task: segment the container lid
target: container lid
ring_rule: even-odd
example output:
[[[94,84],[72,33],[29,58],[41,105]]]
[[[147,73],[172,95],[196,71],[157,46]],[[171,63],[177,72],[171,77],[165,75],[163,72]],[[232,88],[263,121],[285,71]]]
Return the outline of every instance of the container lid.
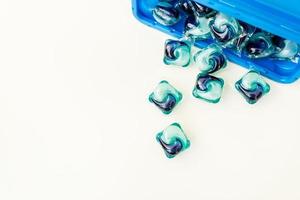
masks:
[[[300,45],[300,0],[195,0],[202,4],[217,10],[255,26],[269,32],[282,37],[296,42]]]

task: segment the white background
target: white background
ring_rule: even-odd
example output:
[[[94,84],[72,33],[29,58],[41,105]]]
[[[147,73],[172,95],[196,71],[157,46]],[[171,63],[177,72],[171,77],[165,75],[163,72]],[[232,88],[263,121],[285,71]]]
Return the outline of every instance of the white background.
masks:
[[[248,105],[234,89],[234,84],[247,70],[232,64],[225,70],[216,75],[225,79],[226,83],[223,97],[219,104],[214,105],[203,102],[192,97],[191,92],[198,71],[196,67],[185,69],[164,66],[162,62],[163,44],[167,36],[138,22],[132,15],[130,1],[69,0],[1,0],[0,6],[0,200],[158,200],[162,199],[217,200],[300,200],[300,130],[299,126],[300,98],[299,82],[291,85],[282,85],[268,80],[272,88],[270,93],[254,106]],[[155,140],[156,133],[175,121],[180,122],[191,141],[191,148],[172,160],[168,160]],[[146,98],[161,79],[166,79],[184,94],[184,100],[170,116],[163,116]]]

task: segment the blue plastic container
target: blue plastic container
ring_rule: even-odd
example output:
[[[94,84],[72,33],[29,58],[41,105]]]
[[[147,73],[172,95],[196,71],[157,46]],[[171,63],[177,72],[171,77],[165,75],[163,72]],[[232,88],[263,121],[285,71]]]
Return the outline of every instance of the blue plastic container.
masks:
[[[195,1],[240,20],[284,38],[294,41],[300,44],[300,0],[195,0]],[[289,61],[285,61],[265,59],[257,59],[255,60],[244,57],[240,57],[236,55],[229,50],[224,50],[229,60],[244,67],[253,69],[258,71],[263,75],[275,81],[282,83],[291,83],[297,80],[300,76],[300,65]],[[157,4],[159,0],[132,0],[132,6],[133,12],[136,18],[143,23],[151,27],[159,30],[180,39],[183,36],[184,18],[177,24],[171,27],[163,26],[156,22],[152,16],[152,10]],[[204,47],[208,45],[209,41],[203,41],[196,43],[197,46]]]

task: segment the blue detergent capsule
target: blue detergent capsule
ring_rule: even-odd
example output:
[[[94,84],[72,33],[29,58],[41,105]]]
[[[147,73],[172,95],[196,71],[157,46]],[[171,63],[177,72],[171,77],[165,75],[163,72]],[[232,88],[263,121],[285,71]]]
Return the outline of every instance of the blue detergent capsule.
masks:
[[[152,14],[155,20],[159,23],[165,26],[172,26],[178,23],[180,19],[180,12],[170,3],[166,1],[161,1],[163,2],[159,2],[155,8],[153,9]]]
[[[299,46],[297,43],[290,40],[287,40],[282,38],[278,36],[273,36],[272,39],[273,44],[275,47],[275,53],[271,56],[274,58],[276,58],[280,60],[289,60],[294,62],[298,62],[299,58],[300,47]],[[297,59],[295,58],[298,57]]]
[[[200,70],[200,74],[205,75],[212,73],[214,73],[227,66],[227,59],[224,53],[223,52],[221,47],[215,44],[212,44],[196,53],[194,56],[194,62],[199,69]]]
[[[259,32],[257,33],[256,33],[248,40],[243,49],[243,51],[244,55],[252,59],[254,59],[265,58],[271,56],[275,51],[275,49],[271,39],[271,34],[264,32]]]
[[[155,105],[165,114],[170,114],[178,103],[182,100],[183,96],[182,96],[181,92],[180,92],[167,82],[168,81],[162,80],[155,89],[150,95],[149,97],[149,101]]]
[[[187,40],[172,40],[170,39],[165,42],[164,58],[163,60],[166,65],[172,65],[186,67],[190,64],[191,56],[191,42]]]
[[[184,32],[185,36],[193,39],[194,40],[203,40],[207,39],[211,37],[210,29],[208,25],[208,19],[204,17],[199,17],[191,15],[192,16],[188,16],[185,23],[185,27]]]
[[[220,101],[222,94],[224,83],[223,79],[215,77],[211,75],[205,75],[199,74],[197,78],[196,84],[193,91],[193,96],[199,99],[201,99],[207,102],[212,103],[217,103]]]
[[[213,38],[220,44],[225,47],[232,46],[232,44],[236,38],[237,38],[241,35],[242,31],[242,29],[240,25],[236,19],[234,18],[221,13],[218,13],[213,19],[209,21],[209,25]]]
[[[270,91],[270,85],[267,83],[265,81],[258,73],[254,71],[250,71],[245,75],[238,81],[236,82],[235,86],[236,88],[239,92],[245,99],[249,104],[255,104],[259,99]]]
[[[163,130],[156,135],[156,139],[163,149],[165,153],[168,158],[173,158],[177,155],[190,147],[190,142],[180,125],[177,123],[173,123]]]

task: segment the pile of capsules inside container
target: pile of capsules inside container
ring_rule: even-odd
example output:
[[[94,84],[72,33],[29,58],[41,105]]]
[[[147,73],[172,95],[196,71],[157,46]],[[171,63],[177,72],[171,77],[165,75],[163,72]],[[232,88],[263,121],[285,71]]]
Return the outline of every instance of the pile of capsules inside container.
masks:
[[[250,59],[263,59],[267,58],[271,59],[284,60],[297,63],[299,62],[299,45],[292,41],[285,39],[262,30],[212,9],[193,1],[187,0],[160,0],[152,12],[154,20],[161,25],[170,27],[175,25],[183,18],[185,19],[183,37],[178,40],[168,39],[165,44],[164,64],[169,65],[187,67],[193,63],[199,68],[199,73],[197,77],[195,86],[192,93],[194,97],[210,103],[218,103],[221,99],[224,83],[222,78],[214,76],[214,73],[227,67],[227,59],[223,51],[225,49],[229,49],[237,55],[247,57]],[[270,91],[270,87],[258,72],[251,70],[239,80],[235,84],[236,89],[245,99],[249,104],[254,104]],[[174,123],[161,132],[157,134],[156,138],[164,150],[167,157],[172,158],[189,147],[191,143],[178,123]],[[170,114],[183,97],[182,93],[164,79],[158,85],[149,97],[149,101],[155,105],[165,114]],[[193,54],[191,49],[197,41],[207,40],[214,41],[206,47]]]

